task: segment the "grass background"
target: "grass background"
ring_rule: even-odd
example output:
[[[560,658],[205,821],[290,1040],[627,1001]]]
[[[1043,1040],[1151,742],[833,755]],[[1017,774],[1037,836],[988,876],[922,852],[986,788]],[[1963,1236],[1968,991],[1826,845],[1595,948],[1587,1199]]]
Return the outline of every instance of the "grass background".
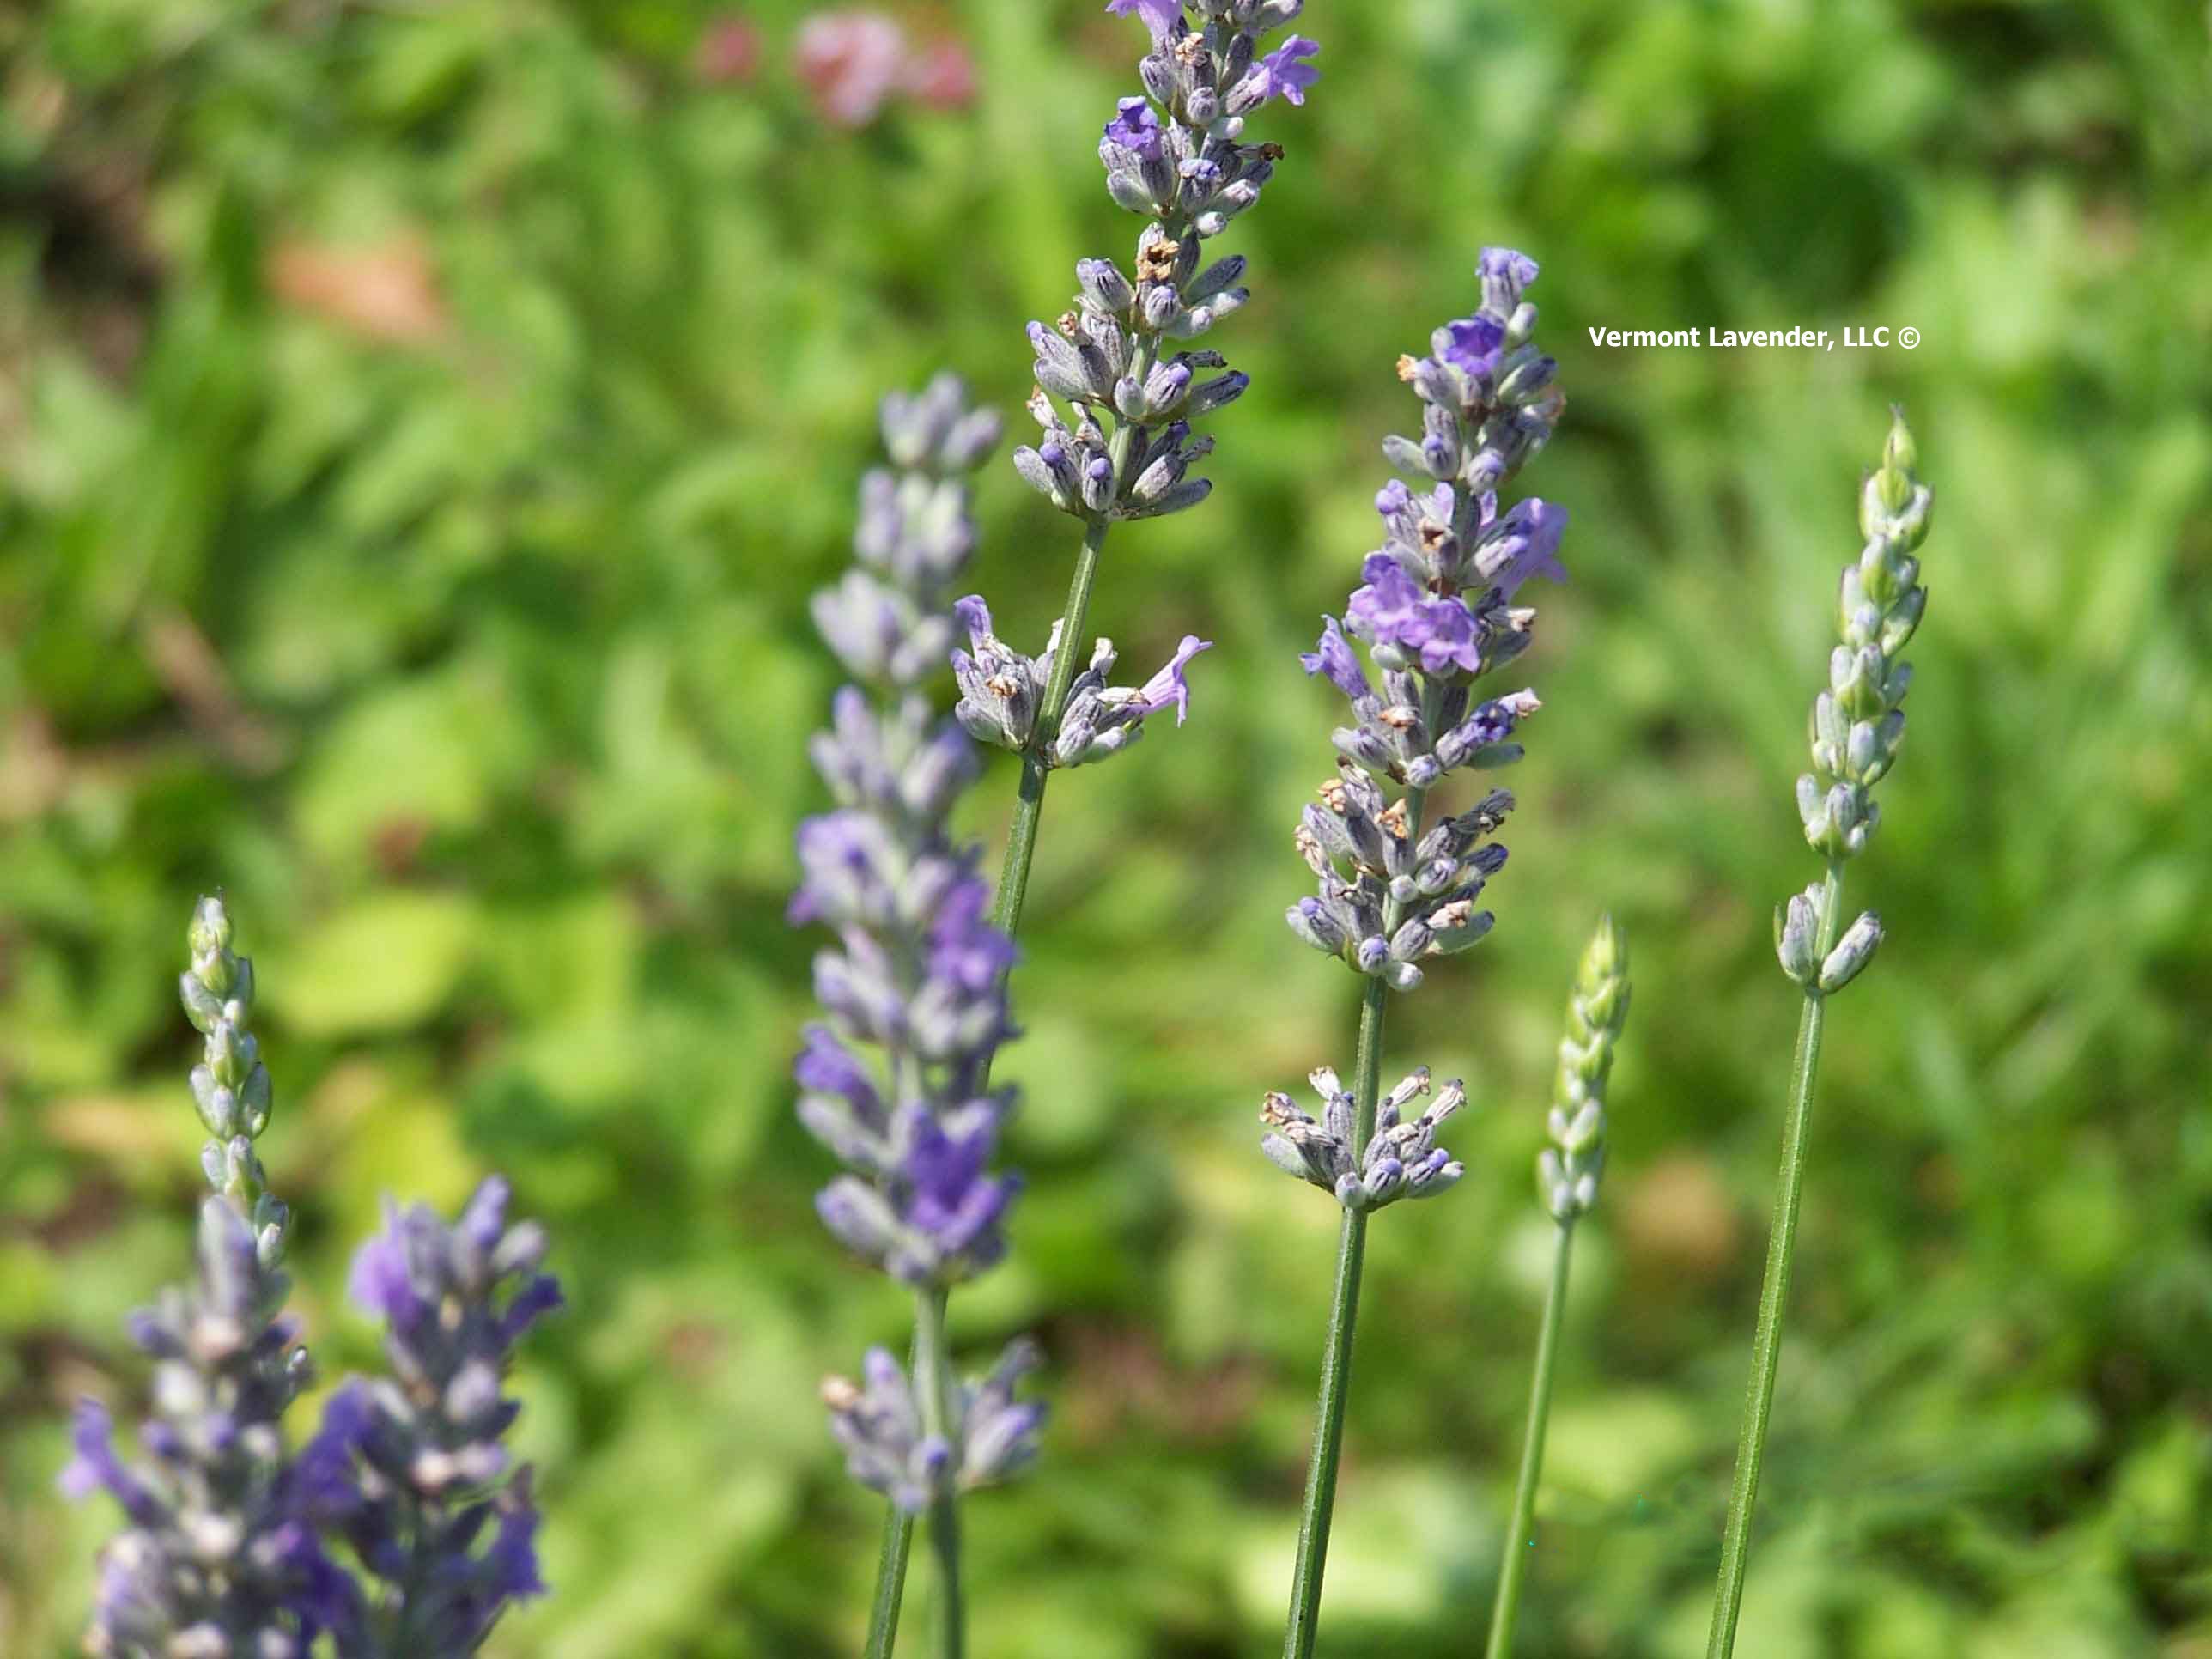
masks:
[[[1282,1181],[1254,1152],[1253,1105],[1324,1060],[1347,1064],[1355,987],[1283,930],[1304,873],[1289,844],[1297,804],[1328,768],[1332,695],[1297,671],[1371,540],[1377,438],[1410,418],[1389,368],[1464,311],[1487,242],[1528,247],[1571,405],[1527,483],[1574,513],[1494,935],[1392,1021],[1390,1061],[1466,1074],[1483,1107],[1455,1127],[1471,1174],[1450,1203],[1394,1212],[1375,1237],[1328,1606],[1333,1656],[1464,1654],[1485,1618],[1523,1407],[1545,1226],[1530,1170],[1566,979],[1601,907],[1633,940],[1637,1005],[1617,1074],[1614,1164],[1601,1217],[1584,1229],[1522,1650],[1672,1659],[1700,1651],[1770,1200],[1795,1000],[1772,964],[1767,917],[1810,876],[1790,788],[1830,637],[1829,592],[1856,544],[1854,481],[1907,404],[1938,496],[1911,738],[1846,896],[1890,927],[1881,966],[1838,1002],[1814,1126],[1802,1248],[1741,1652],[1757,1658],[2203,1659],[2212,1652],[2212,202],[2206,14],[2181,0],[1316,0],[1325,80],[1264,135],[1291,152],[1231,245],[1252,257],[1255,299],[1218,342],[1255,378],[1218,423],[1215,497],[1111,542],[1095,623],[1147,669],[1187,629],[1219,642],[1200,664],[1194,717],[1053,792],[1017,988],[1032,1185],[1010,1265],[955,1304],[956,1336],[977,1356],[1020,1328],[1052,1355],[1050,1454],[1036,1477],[971,1509],[978,1659],[1263,1655],[1279,1627],[1333,1249],[1320,1196]],[[884,388],[946,364],[1017,414],[1028,387],[1020,324],[1061,309],[1079,253],[1127,253],[1091,150],[1113,97],[1132,88],[1134,28],[1084,3],[970,0],[897,15],[965,41],[981,99],[964,112],[905,108],[854,134],[813,116],[788,64],[796,7],[763,3],[750,82],[702,78],[703,9],[671,3],[44,0],[0,15],[0,1652],[71,1650],[107,1511],[54,1494],[64,1412],[87,1389],[128,1410],[147,1380],[119,1317],[184,1262],[197,1137],[172,984],[197,891],[228,891],[265,985],[263,1034],[280,1111],[264,1148],[301,1218],[298,1304],[331,1376],[374,1352],[339,1290],[349,1246],[392,1188],[452,1205],[485,1169],[554,1225],[574,1306],[532,1340],[522,1431],[551,1510],[547,1569],[559,1593],[503,1626],[491,1650],[516,1659],[856,1650],[874,1549],[875,1504],[842,1480],[813,1402],[815,1380],[899,1341],[905,1304],[831,1246],[808,1208],[827,1158],[794,1127],[787,1076],[812,946],[781,922],[792,829],[821,799],[802,758],[835,672],[805,619],[846,556]],[[1017,641],[1054,613],[1073,554],[1066,522],[1002,465],[986,475],[977,581]],[[1597,350],[1589,328],[1888,325],[1921,331],[1917,350]],[[974,799],[974,833],[1001,834],[1013,775],[1002,758]]]

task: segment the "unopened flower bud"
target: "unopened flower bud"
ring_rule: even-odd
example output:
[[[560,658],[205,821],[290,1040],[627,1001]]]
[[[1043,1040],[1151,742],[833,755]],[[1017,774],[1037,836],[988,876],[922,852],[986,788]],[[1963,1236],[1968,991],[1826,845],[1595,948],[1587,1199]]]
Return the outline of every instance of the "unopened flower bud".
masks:
[[[1785,907],[1777,909],[1775,927],[1778,957],[1787,976],[1802,986],[1812,983],[1817,969],[1816,950],[1823,889],[1815,884],[1789,900]]]
[[[1869,910],[1860,915],[1820,965],[1818,981],[1819,988],[1824,994],[1837,992],[1850,982],[1872,959],[1884,935],[1878,915]]]

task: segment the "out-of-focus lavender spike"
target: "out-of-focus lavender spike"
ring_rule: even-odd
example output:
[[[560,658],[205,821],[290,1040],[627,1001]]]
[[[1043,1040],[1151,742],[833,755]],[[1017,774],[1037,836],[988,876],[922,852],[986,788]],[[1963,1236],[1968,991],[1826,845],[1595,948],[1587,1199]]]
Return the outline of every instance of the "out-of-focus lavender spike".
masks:
[[[1021,1182],[991,1165],[1013,1095],[984,1085],[996,1048],[1012,1034],[1006,984],[1014,948],[988,919],[991,892],[948,829],[950,813],[976,769],[968,734],[1018,746],[1030,738],[1051,655],[1035,662],[1004,647],[981,599],[949,598],[975,543],[966,476],[997,440],[996,416],[969,410],[957,380],[943,375],[918,398],[886,398],[883,435],[896,466],[864,482],[855,571],[836,593],[867,582],[874,614],[833,598],[817,605],[825,638],[872,687],[845,686],[833,700],[833,726],[813,740],[812,757],[840,807],[801,824],[796,842],[801,878],[789,919],[832,928],[836,942],[817,955],[813,977],[827,1019],[809,1028],[795,1067],[801,1123],[846,1166],[817,1199],[823,1225],[858,1256],[921,1291],[927,1307],[1005,1255],[1005,1222]],[[1040,1413],[1002,1401],[934,1433],[923,1430],[932,1397],[918,1400],[888,1355],[872,1354],[865,1386],[830,1384],[831,1424],[855,1475],[913,1514],[1024,1462]],[[940,718],[908,676],[863,672],[897,659],[917,640],[945,641],[961,696],[956,720]],[[1158,685],[1128,690],[1097,723],[1100,744],[1133,738],[1146,715],[1176,700],[1185,652]],[[1071,348],[1054,357],[1069,376],[1090,374],[1091,362]],[[1067,459],[1057,448],[1027,463],[1054,478]],[[856,654],[843,643],[854,632],[884,643]],[[956,629],[967,633],[970,651],[949,650]]]
[[[297,1459],[293,1482],[299,1512],[351,1547],[368,1588],[362,1617],[379,1655],[472,1653],[512,1601],[545,1593],[532,1542],[538,1525],[529,1467],[514,1467],[505,1440],[521,1407],[503,1389],[516,1341],[540,1318],[563,1304],[557,1280],[540,1270],[549,1243],[542,1226],[507,1221],[508,1183],[495,1176],[482,1183],[455,1224],[445,1224],[428,1206],[386,1203],[384,1227],[356,1252],[349,1285],[355,1303],[385,1325],[388,1376],[348,1378],[327,1401],[320,1429]]]
[[[114,1451],[107,1409],[88,1400],[77,1408],[74,1458],[62,1474],[63,1489],[76,1497],[105,1489],[120,1504],[130,1525],[103,1550],[88,1650],[94,1654],[248,1653],[283,1659],[306,1655],[320,1631],[352,1632],[359,1602],[351,1581],[331,1564],[294,1504],[281,1419],[312,1372],[294,1320],[282,1311],[289,1285],[282,1269],[290,1217],[270,1193],[254,1144],[270,1118],[270,1081],[248,1026],[256,985],[251,961],[232,951],[233,925],[221,897],[200,899],[187,932],[190,966],[179,982],[182,1005],[205,1045],[189,1081],[196,1108],[210,1136],[200,1162],[214,1192],[200,1206],[194,1278],[129,1321],[133,1342],[155,1359],[154,1415],[141,1430],[146,1461],[133,1466]]]

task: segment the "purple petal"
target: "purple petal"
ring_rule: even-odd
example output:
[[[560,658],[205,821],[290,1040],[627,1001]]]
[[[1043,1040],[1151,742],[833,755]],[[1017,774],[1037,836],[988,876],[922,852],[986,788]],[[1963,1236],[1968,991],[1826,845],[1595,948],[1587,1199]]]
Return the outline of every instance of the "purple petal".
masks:
[[[468,1203],[458,1224],[458,1230],[480,1254],[489,1255],[505,1229],[504,1217],[511,1190],[505,1178],[496,1175],[485,1178]]]
[[[549,1274],[538,1274],[514,1296],[501,1320],[500,1328],[501,1341],[511,1344],[538,1320],[567,1305],[557,1279]]]
[[[1109,0],[1106,9],[1109,15],[1126,16],[1134,13],[1141,17],[1156,41],[1179,29],[1182,20],[1180,0]]]
[[[1516,287],[1524,288],[1533,283],[1539,275],[1540,266],[1535,260],[1517,250],[1498,246],[1487,246],[1481,251],[1478,264],[1478,275],[1486,277],[1509,278]]]
[[[1157,113],[1146,98],[1140,96],[1119,99],[1116,116],[1103,127],[1103,138],[1106,143],[1119,145],[1149,161],[1158,159],[1161,152],[1162,128]]]
[[[100,1488],[110,1492],[134,1522],[143,1527],[159,1526],[164,1518],[162,1507],[152,1492],[118,1458],[112,1445],[112,1419],[105,1406],[88,1397],[79,1401],[73,1417],[72,1438],[75,1455],[58,1477],[60,1490],[72,1499],[82,1500]]]
[[[1374,694],[1358,658],[1344,635],[1336,617],[1324,616],[1324,629],[1313,653],[1301,654],[1300,661],[1307,674],[1324,673],[1344,694],[1356,702]]]
[[[1555,556],[1571,516],[1565,507],[1534,497],[1516,504],[1500,522],[1499,553],[1504,562],[1493,569],[1490,578],[1509,599],[1524,581],[1539,575],[1560,583],[1567,580],[1567,573]]]
[[[1319,80],[1319,69],[1299,61],[1318,53],[1319,42],[1294,33],[1281,47],[1261,57],[1252,67],[1238,88],[1256,105],[1279,94],[1293,105],[1304,105],[1305,90]]]
[[[501,1518],[500,1527],[486,1559],[492,1569],[496,1593],[504,1598],[519,1599],[545,1595],[546,1587],[541,1577],[533,1541],[540,1521],[537,1510],[526,1504],[508,1510]]]
[[[349,1279],[349,1292],[358,1308],[399,1328],[412,1327],[426,1310],[411,1284],[403,1233],[404,1221],[397,1206],[388,1197],[386,1202],[386,1230],[368,1238],[356,1253]]]
[[[1182,638],[1171,660],[1146,681],[1139,692],[1139,697],[1147,714],[1156,713],[1171,702],[1176,706],[1178,726],[1187,719],[1189,690],[1183,673],[1188,663],[1199,653],[1212,647],[1212,643],[1188,635]]]
[[[326,1401],[319,1430],[295,1460],[289,1479],[294,1500],[319,1522],[350,1515],[363,1501],[354,1465],[355,1455],[368,1436],[373,1411],[367,1387],[359,1378],[349,1378]]]
[[[969,634],[974,648],[980,653],[984,648],[985,641],[993,637],[992,618],[987,605],[980,595],[968,595],[956,601],[952,608],[955,617]]]
[[[859,1111],[872,1120],[881,1113],[881,1099],[866,1067],[826,1026],[815,1023],[804,1029],[805,1048],[793,1063],[793,1076],[804,1089],[844,1097]]]
[[[1443,337],[1439,354],[1443,360],[1472,376],[1487,375],[1495,369],[1504,337],[1504,325],[1500,319],[1484,314],[1449,322],[1439,332]]]

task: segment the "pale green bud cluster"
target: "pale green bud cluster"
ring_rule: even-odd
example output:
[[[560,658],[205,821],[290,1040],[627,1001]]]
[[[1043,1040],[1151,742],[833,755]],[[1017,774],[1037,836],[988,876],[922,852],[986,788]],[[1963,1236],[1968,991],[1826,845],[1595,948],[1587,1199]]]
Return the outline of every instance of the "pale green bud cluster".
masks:
[[[1838,608],[1840,641],[1832,655],[1830,687],[1818,696],[1809,720],[1812,770],[1797,780],[1798,804],[1808,841],[1831,860],[1831,879],[1808,887],[1777,912],[1774,937],[1784,974],[1814,996],[1837,992],[1856,977],[1872,958],[1884,935],[1879,916],[1863,912],[1837,938],[1840,917],[1831,915],[1836,866],[1863,850],[1881,817],[1870,791],[1894,763],[1905,726],[1902,705],[1912,672],[1899,656],[1920,623],[1925,603],[1916,554],[1929,530],[1933,494],[1915,476],[1917,450],[1900,411],[1895,411],[1881,465],[1863,484],[1859,516],[1866,543],[1859,559],[1841,574]]]
[[[1814,883],[1790,899],[1775,915],[1777,952],[1785,974],[1797,984],[1824,994],[1840,990],[1859,974],[1871,959],[1884,937],[1880,916],[1873,911],[1862,912],[1837,943],[1823,955],[1820,944],[1826,892],[1823,884]]]
[[[1899,656],[1921,621],[1925,602],[1915,551],[1927,537],[1932,493],[1914,477],[1917,450],[1900,411],[1894,416],[1881,466],[1863,485],[1860,518],[1866,543],[1859,559],[1841,574],[1838,611],[1840,641],[1832,655],[1830,687],[1817,697],[1810,719],[1811,770],[1797,781],[1798,805],[1809,843],[1834,860],[1856,855],[1880,822],[1869,792],[1894,763],[1905,725],[1901,707],[1912,672]]]
[[[283,1260],[288,1208],[268,1192],[265,1175],[252,1146],[269,1124],[272,1087],[255,1038],[246,1028],[256,985],[252,962],[232,951],[233,926],[220,896],[205,896],[198,902],[186,936],[191,965],[179,979],[180,999],[188,1018],[204,1038],[203,1060],[190,1073],[189,1084],[200,1119],[212,1138],[202,1149],[202,1170],[210,1186],[250,1224],[262,1267],[271,1270]]]
[[[1604,1162],[1606,1130],[1605,1091],[1614,1054],[1627,1017],[1630,998],[1626,934],[1611,915],[1603,916],[1581,960],[1570,996],[1547,1128],[1554,1145],[1543,1150],[1538,1160],[1539,1195],[1557,1220],[1569,1224],[1594,1206]]]

